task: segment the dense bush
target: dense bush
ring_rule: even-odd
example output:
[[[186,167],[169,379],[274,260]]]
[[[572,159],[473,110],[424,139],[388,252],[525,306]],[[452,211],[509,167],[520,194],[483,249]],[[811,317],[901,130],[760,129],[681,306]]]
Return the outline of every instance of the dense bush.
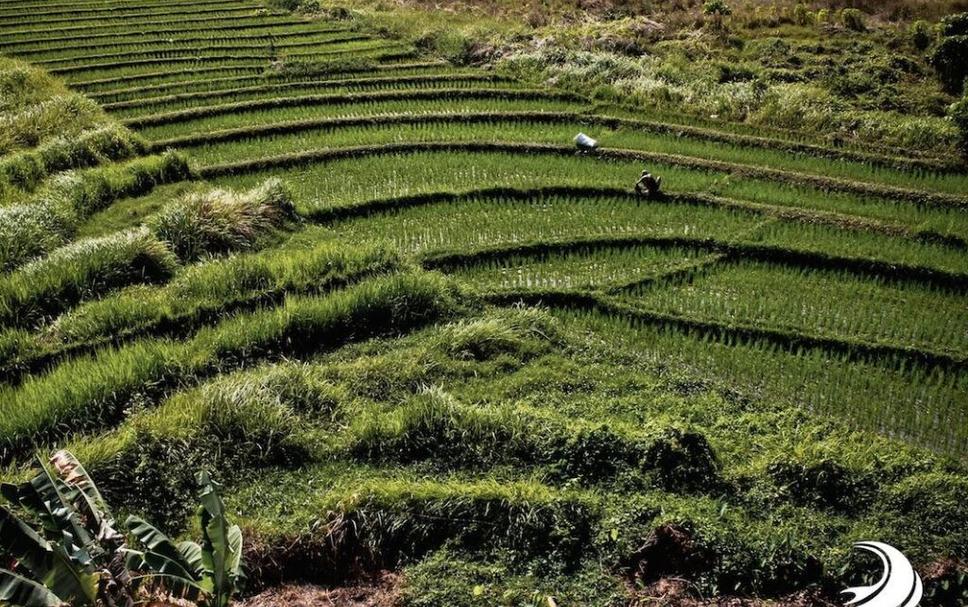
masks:
[[[932,26],[927,22],[923,20],[917,20],[909,27],[909,36],[912,43],[918,50],[923,51],[927,49],[932,43],[934,39],[934,34]]]
[[[958,142],[958,147],[959,151],[965,160],[968,161],[968,96],[957,103],[952,105],[949,111],[949,115],[956,127],[959,135]]]
[[[863,13],[860,10],[851,8],[844,8],[841,13],[841,24],[847,29],[860,32],[866,30],[866,26]]]
[[[942,84],[946,91],[955,94],[962,92],[965,79],[968,75],[968,35],[944,37],[935,48],[930,58],[931,63],[937,72]]]

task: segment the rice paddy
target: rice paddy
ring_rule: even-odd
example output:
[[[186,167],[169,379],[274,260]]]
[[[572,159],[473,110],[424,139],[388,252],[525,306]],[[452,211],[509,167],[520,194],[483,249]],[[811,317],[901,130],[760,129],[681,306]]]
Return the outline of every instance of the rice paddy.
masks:
[[[4,0],[0,10],[0,81],[28,101],[0,108],[0,476],[18,479],[34,451],[70,446],[125,511],[154,512],[177,528],[187,521],[191,467],[205,460],[223,474],[229,502],[254,538],[252,587],[293,580],[341,583],[375,570],[437,571],[456,592],[431,605],[502,605],[471,581],[486,566],[558,586],[559,605],[633,605],[621,580],[635,579],[641,543],[665,525],[689,530],[706,556],[696,569],[662,573],[690,577],[703,593],[772,596],[842,582],[852,540],[871,537],[892,541],[921,568],[945,558],[968,559],[964,494],[968,485],[968,171],[871,147],[832,148],[823,142],[648,116],[504,73],[448,63],[351,17],[289,12],[258,0]],[[661,176],[665,197],[646,199],[631,189],[644,167]],[[942,520],[933,525],[916,499],[925,486],[936,493]],[[570,141],[580,130],[599,140],[599,150],[578,153]],[[425,600],[417,582],[407,600]]]

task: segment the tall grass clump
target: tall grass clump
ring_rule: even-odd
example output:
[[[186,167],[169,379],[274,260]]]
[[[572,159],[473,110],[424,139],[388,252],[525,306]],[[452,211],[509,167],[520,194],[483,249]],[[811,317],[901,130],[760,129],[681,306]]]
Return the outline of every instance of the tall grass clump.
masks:
[[[206,254],[227,252],[251,248],[260,236],[272,229],[280,226],[295,216],[292,193],[280,179],[269,179],[261,186],[245,193],[217,189],[202,193],[190,194],[182,200],[167,207],[149,221],[149,225],[159,238],[168,243],[179,257],[186,261],[198,259]]]
[[[203,329],[186,341],[146,340],[73,359],[42,375],[32,376],[17,387],[0,387],[0,459],[9,460],[30,444],[67,434],[117,423],[122,410],[140,403],[150,403],[170,386],[185,383],[260,359],[310,355],[352,341],[379,335],[398,334],[456,313],[460,299],[453,285],[442,276],[430,273],[413,272],[370,280],[324,297],[296,297],[275,308],[237,316]]]
[[[139,158],[120,165],[110,165],[79,171],[72,171],[57,175],[35,193],[29,202],[0,208],[0,271],[8,271],[73,239],[80,222],[112,203],[115,199],[146,193],[161,184],[180,181],[189,177],[190,173],[186,158],[173,152],[167,152],[161,155]]]
[[[400,262],[397,256],[382,249],[366,248],[350,249],[329,243],[321,243],[308,250],[276,249],[253,254],[213,260],[188,267],[165,286],[132,288],[85,304],[60,317],[44,335],[58,344],[68,345],[119,337],[174,326],[189,327],[235,309],[280,301],[286,294],[320,294],[339,286],[345,286],[364,277],[399,269]]]
[[[51,317],[82,300],[95,297],[115,288],[136,282],[155,281],[170,278],[177,266],[177,260],[168,247],[144,228],[101,238],[80,241],[57,250],[51,255],[28,264],[16,271],[0,278],[0,324],[23,326]]]
[[[17,194],[17,191],[33,191],[47,176],[60,171],[90,167],[108,162],[128,159],[145,152],[144,140],[121,125],[109,124],[82,133],[78,136],[59,136],[43,143],[35,149],[17,152],[0,159],[0,201]]]
[[[0,155],[19,149],[34,147],[52,136],[72,136],[108,120],[107,116],[97,104],[84,96],[71,92],[63,85],[38,68],[16,60],[0,59]]]

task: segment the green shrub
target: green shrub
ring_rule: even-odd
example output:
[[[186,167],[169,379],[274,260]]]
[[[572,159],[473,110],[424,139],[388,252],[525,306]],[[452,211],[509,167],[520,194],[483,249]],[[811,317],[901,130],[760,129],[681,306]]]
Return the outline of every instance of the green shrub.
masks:
[[[810,25],[814,22],[814,17],[805,4],[799,2],[793,7],[792,19],[795,24],[803,26]]]
[[[968,96],[957,103],[952,105],[948,114],[956,127],[958,134],[958,138],[957,147],[963,158],[968,162]]]
[[[944,89],[949,93],[957,94],[962,91],[965,79],[968,75],[968,35],[959,35],[943,38],[931,54],[930,61],[936,71]]]
[[[931,45],[934,40],[934,32],[931,24],[923,20],[917,20],[909,27],[909,37],[914,47],[920,51],[924,51]]]
[[[42,179],[55,172],[94,166],[107,161],[116,161],[130,158],[143,152],[145,145],[142,139],[120,125],[107,125],[82,133],[76,137],[55,137],[35,149],[17,153],[0,160],[0,185],[8,185],[23,190],[33,190]]]
[[[779,487],[782,496],[798,504],[818,509],[825,509],[848,514],[856,514],[869,506],[877,490],[877,485],[870,479],[857,474],[832,461],[827,460],[809,465],[792,461],[777,461],[770,464],[766,472]]]
[[[941,21],[941,35],[946,37],[953,36],[961,36],[968,35],[968,11],[956,14],[945,16]]]
[[[295,217],[291,192],[279,179],[269,179],[261,186],[243,194],[217,189],[202,193],[189,194],[182,200],[169,206],[149,220],[148,225],[158,237],[169,244],[181,260],[188,261],[196,260],[206,255],[242,250],[254,246],[257,240],[273,228],[281,227],[284,222]]]
[[[866,30],[866,27],[864,15],[859,9],[846,8],[841,11],[840,19],[843,26],[849,30],[861,32]]]

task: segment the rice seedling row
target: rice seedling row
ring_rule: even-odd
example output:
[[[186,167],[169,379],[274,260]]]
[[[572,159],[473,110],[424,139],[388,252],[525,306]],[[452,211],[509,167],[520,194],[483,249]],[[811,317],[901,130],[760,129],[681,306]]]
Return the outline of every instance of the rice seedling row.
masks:
[[[114,18],[116,13],[122,10],[146,11],[151,10],[150,6],[127,3],[112,5],[85,5],[81,3],[74,5],[52,3],[48,5],[29,5],[21,6],[14,10],[0,9],[0,18],[6,23],[29,22],[38,17],[43,18],[51,16],[88,15],[94,14],[102,18]],[[181,7],[224,6],[232,7],[243,6],[254,9],[258,4],[240,2],[236,0],[205,0],[197,2],[171,2],[164,5],[166,9],[180,9]],[[35,10],[41,8],[49,10]]]
[[[76,9],[81,10],[112,10],[120,8],[131,8],[135,9],[156,6],[173,6],[226,3],[230,4],[239,2],[239,0],[206,0],[200,3],[195,3],[185,0],[175,0],[171,2],[164,2],[160,0],[143,0],[136,5],[126,0],[111,1],[103,0],[90,1],[86,0],[80,0],[76,2],[44,2],[16,1],[4,0],[0,5],[2,11],[13,10],[20,11],[41,9],[62,10]]]
[[[256,47],[257,52],[241,49],[237,52],[230,52],[231,49],[217,49],[206,51],[196,51],[188,49],[189,55],[183,55],[178,52],[166,52],[158,53],[158,57],[86,64],[69,64],[64,66],[47,68],[49,72],[55,74],[70,74],[80,72],[90,72],[149,67],[168,64],[214,62],[218,64],[243,61],[262,60],[267,63],[277,58],[282,54],[271,48]],[[284,53],[286,57],[315,58],[344,53],[381,51],[406,49],[401,44],[366,40],[361,42],[348,43],[346,48],[327,50],[316,50],[305,53]]]
[[[424,100],[403,98],[399,100],[366,102],[358,101],[353,103],[243,111],[155,126],[138,128],[138,132],[149,141],[167,140],[202,132],[215,132],[224,130],[309,120],[374,116],[391,114],[410,115],[447,112],[462,113],[515,111],[546,112],[579,112],[588,106],[583,102],[557,101],[545,99],[530,100],[493,98],[487,99],[463,98],[432,99]]]
[[[181,16],[191,17],[203,15],[212,20],[234,16],[240,13],[249,14],[258,9],[258,5],[245,4],[233,6],[212,8],[207,7],[178,10],[149,11],[118,14],[112,15],[112,20],[107,20],[93,16],[81,16],[73,17],[67,16],[35,19],[29,18],[13,20],[17,25],[34,26],[52,26],[64,23],[73,24],[72,29],[79,29],[84,27],[97,28],[106,25],[110,26],[113,22],[121,23],[146,17],[165,17],[174,22]],[[13,34],[20,34],[25,30],[14,30]],[[153,23],[150,19],[147,23]]]
[[[863,279],[835,271],[782,267],[739,261],[722,267],[716,272],[671,288],[648,289],[640,293],[623,295],[620,301],[656,312],[740,325],[752,325],[859,340],[874,343],[888,343],[963,357],[968,351],[968,336],[962,328],[968,326],[968,307],[962,305],[965,294],[907,283],[902,285],[892,281]],[[844,301],[854,297],[852,306],[833,306],[831,302]]]
[[[261,155],[280,154],[328,146],[348,145],[355,141],[360,145],[393,141],[421,142],[430,141],[513,141],[554,144],[569,140],[576,132],[587,129],[583,114],[575,113],[566,116],[556,112],[504,116],[493,114],[476,119],[455,113],[444,114],[433,117],[415,114],[411,125],[399,116],[390,117],[386,126],[376,121],[366,128],[355,127],[344,132],[335,130],[340,124],[328,124],[321,120],[316,123],[324,128],[312,133],[299,132],[292,126],[268,131],[255,141],[220,145],[217,138],[213,141],[216,145],[198,147],[192,155],[205,165],[242,160],[247,156],[246,146],[258,147]],[[688,142],[676,137],[624,130],[596,134],[604,146],[615,145],[626,149],[718,160],[732,164],[761,165],[823,177],[831,176],[873,183],[915,186],[922,190],[945,192],[955,195],[968,191],[968,177],[961,175],[933,174],[916,175],[883,169],[875,171],[864,165],[841,163],[828,170],[829,161],[807,159],[789,154],[702,142]],[[196,141],[204,141],[207,134],[197,133]],[[235,131],[234,136],[242,136],[244,131]]]
[[[599,187],[625,188],[639,171],[635,164],[613,163],[586,163],[583,158],[538,159],[486,154],[441,154],[395,155],[387,154],[379,157],[346,158],[293,171],[274,171],[222,178],[218,181],[237,187],[245,187],[257,182],[267,174],[284,174],[293,186],[301,215],[326,219],[344,208],[375,201],[396,199],[443,192],[463,192],[486,188]],[[830,227],[805,225],[795,221],[781,221],[750,237],[776,246],[918,265],[959,272],[966,266],[965,252],[935,243],[898,239],[892,235]],[[702,190],[703,180],[711,178],[701,173],[685,173],[675,176],[685,188]],[[749,215],[762,221],[762,213],[746,210]]]
[[[690,335],[642,321],[635,316],[588,309],[563,310],[555,313],[593,330],[605,339],[633,344],[659,364],[681,364],[722,385],[744,388],[774,402],[790,402],[816,414],[846,418],[859,427],[874,428],[880,433],[935,446],[942,450],[957,449],[968,439],[968,415],[962,405],[968,395],[968,382],[964,373],[947,372],[939,369],[893,368],[874,361],[860,361],[818,350],[785,351],[763,341],[737,340],[727,343]]]
[[[800,172],[656,152],[608,148],[600,148],[588,156],[608,159],[657,163],[688,168],[725,172],[739,177],[769,180],[802,186],[809,186],[840,192],[897,199],[919,204],[958,209],[968,207],[968,196],[924,191],[807,174]],[[361,146],[353,153],[393,153],[403,151],[488,151],[538,155],[575,155],[574,146],[559,144],[536,144],[490,141],[472,142],[434,142],[388,145],[381,151],[379,147],[368,148]],[[314,162],[331,156],[331,150],[318,150],[284,155],[252,161],[216,165],[208,169],[209,175],[250,170],[260,170],[277,166],[295,166],[301,163]],[[132,126],[138,126],[145,120],[173,120],[179,113],[127,122]]]
[[[559,146],[535,144],[464,142],[387,143],[381,145],[329,148],[209,166],[199,169],[201,175],[211,177],[294,167],[306,164],[332,163],[337,160],[375,155],[379,156],[415,154],[419,152],[436,152],[442,155],[447,153],[470,152],[524,157],[532,153],[574,157],[574,154]],[[659,167],[669,177],[675,176],[679,189],[689,192],[700,192],[710,188],[730,194],[720,183],[729,176],[713,171],[701,170],[704,163],[694,169],[682,163]],[[940,214],[929,208],[915,208],[915,212],[905,214],[933,217],[939,228],[941,250],[955,244],[950,254],[963,257],[964,234],[949,234],[950,224],[945,222],[946,216],[957,217],[957,207],[938,207]],[[757,181],[756,187],[760,198],[764,198],[763,193],[768,188],[775,188],[776,198],[766,197],[772,205],[783,204],[784,199],[789,199],[793,191],[766,179]],[[627,151],[618,156],[626,161],[617,164],[627,166],[624,181],[610,181],[620,187],[634,183],[636,162],[627,161],[632,154]],[[915,230],[933,240],[930,228],[912,225],[911,230]],[[607,164],[582,156],[575,160],[597,166]],[[894,219],[899,214],[891,214],[889,210],[897,205],[887,202],[887,217]],[[587,183],[603,183],[604,175],[598,175]],[[824,196],[821,184],[819,191],[813,190],[812,196]],[[848,207],[845,213],[854,215],[857,211]],[[803,205],[803,200],[795,200],[791,205]],[[798,188],[809,193],[811,188]],[[809,183],[812,179],[797,179]],[[548,161],[546,156],[538,162]]]
[[[201,29],[212,31],[224,28],[227,20],[233,28],[242,26],[249,28],[258,23],[281,25],[286,24],[304,24],[304,21],[284,16],[261,15],[259,11],[250,11],[249,13],[233,14],[231,20],[215,15],[208,15],[179,19],[150,19],[139,22],[139,26],[163,26],[159,28],[150,28],[142,31],[146,33],[156,33],[160,30],[186,31],[189,24],[201,25]],[[68,25],[57,27],[58,31],[72,34],[73,39],[80,39],[93,35],[113,33],[131,33],[138,31],[129,24],[95,24]],[[42,36],[49,31],[49,27],[40,28],[13,30],[5,33],[6,40],[13,42],[23,37],[33,40],[35,36]]]
[[[350,82],[354,80],[371,80],[377,78],[391,79],[409,76],[449,76],[462,73],[471,73],[440,62],[426,61],[380,64],[369,61],[351,61],[321,67],[318,73],[292,73],[283,69],[267,71],[259,75],[217,77],[200,82],[196,80],[171,81],[150,85],[98,90],[87,95],[107,106],[113,103],[137,103],[159,97],[177,98],[182,95],[194,95],[217,94],[222,91],[303,81],[314,74],[321,82],[340,79]]]
[[[7,53],[21,58],[28,58],[35,55],[42,57],[57,53],[118,49],[165,44],[217,43],[222,42],[256,40],[266,41],[275,40],[285,40],[312,35],[349,33],[353,31],[345,28],[321,26],[313,24],[299,27],[286,25],[280,26],[281,31],[275,31],[275,27],[255,24],[251,28],[251,33],[246,29],[228,30],[232,33],[206,29],[182,31],[168,31],[168,35],[151,37],[141,33],[119,34],[103,34],[82,38],[68,38],[61,40],[42,40],[10,44]]]
[[[44,36],[44,31],[38,32],[41,36],[24,38],[10,37],[8,32],[0,42],[0,49],[28,46],[52,47],[65,42],[83,45],[88,44],[93,40],[117,40],[127,38],[141,39],[149,35],[169,35],[173,36],[206,33],[215,36],[228,32],[251,30],[267,34],[274,33],[277,28],[293,29],[298,32],[307,27],[304,21],[289,18],[254,16],[255,17],[234,19],[227,24],[217,24],[202,22],[200,26],[193,26],[188,23],[179,24],[161,23],[162,27],[156,28],[151,27],[134,30],[121,26],[104,27],[104,31],[71,34],[63,36]]]
[[[312,107],[406,100],[420,101],[435,100],[494,99],[578,103],[582,99],[573,94],[549,92],[543,89],[491,88],[480,87],[473,89],[449,89],[386,91],[350,94],[327,94],[280,97],[243,102],[196,107],[184,110],[145,115],[123,121],[127,126],[137,128],[163,125],[229,114],[236,115],[244,112],[299,107]]]
[[[212,40],[205,44],[195,40],[186,45],[174,40],[164,41],[157,44],[136,44],[116,46],[117,52],[98,52],[91,54],[79,54],[75,51],[45,51],[32,62],[48,68],[65,67],[81,62],[88,62],[94,60],[130,58],[136,57],[159,58],[175,57],[182,53],[200,53],[216,51],[227,51],[264,50],[268,53],[285,52],[285,49],[319,46],[323,47],[331,44],[372,40],[371,36],[350,32],[340,32],[333,34],[328,33],[318,34],[307,33],[290,39],[263,38],[253,42],[244,42],[235,37]],[[14,53],[21,58],[24,53]],[[80,50],[85,53],[85,49]]]
[[[497,75],[475,72],[448,71],[443,73],[438,69],[428,73],[420,73],[413,75],[402,75],[369,77],[363,76],[330,80],[316,78],[311,80],[290,80],[269,84],[265,78],[257,85],[245,87],[202,91],[155,97],[140,98],[135,100],[102,104],[104,108],[121,118],[133,118],[162,111],[172,111],[200,106],[213,99],[236,102],[262,98],[280,92],[297,91],[303,93],[322,91],[337,91],[345,93],[376,89],[388,91],[403,90],[415,85],[446,87],[450,83],[472,86],[492,85],[499,84],[504,87],[525,89],[527,85]]]
[[[107,78],[137,75],[147,72],[156,75],[158,66],[169,65],[176,67],[187,64],[196,66],[205,65],[210,68],[221,67],[259,67],[263,71],[271,69],[272,63],[279,61],[326,61],[337,55],[347,55],[358,58],[380,61],[412,60],[417,54],[411,47],[392,42],[361,43],[357,48],[337,51],[314,51],[306,53],[288,53],[284,59],[272,55],[255,53],[218,55],[212,54],[195,57],[172,58],[165,60],[136,60],[109,64],[83,65],[48,70],[54,73],[66,75],[67,79],[79,78],[82,73],[85,80],[102,80]]]

